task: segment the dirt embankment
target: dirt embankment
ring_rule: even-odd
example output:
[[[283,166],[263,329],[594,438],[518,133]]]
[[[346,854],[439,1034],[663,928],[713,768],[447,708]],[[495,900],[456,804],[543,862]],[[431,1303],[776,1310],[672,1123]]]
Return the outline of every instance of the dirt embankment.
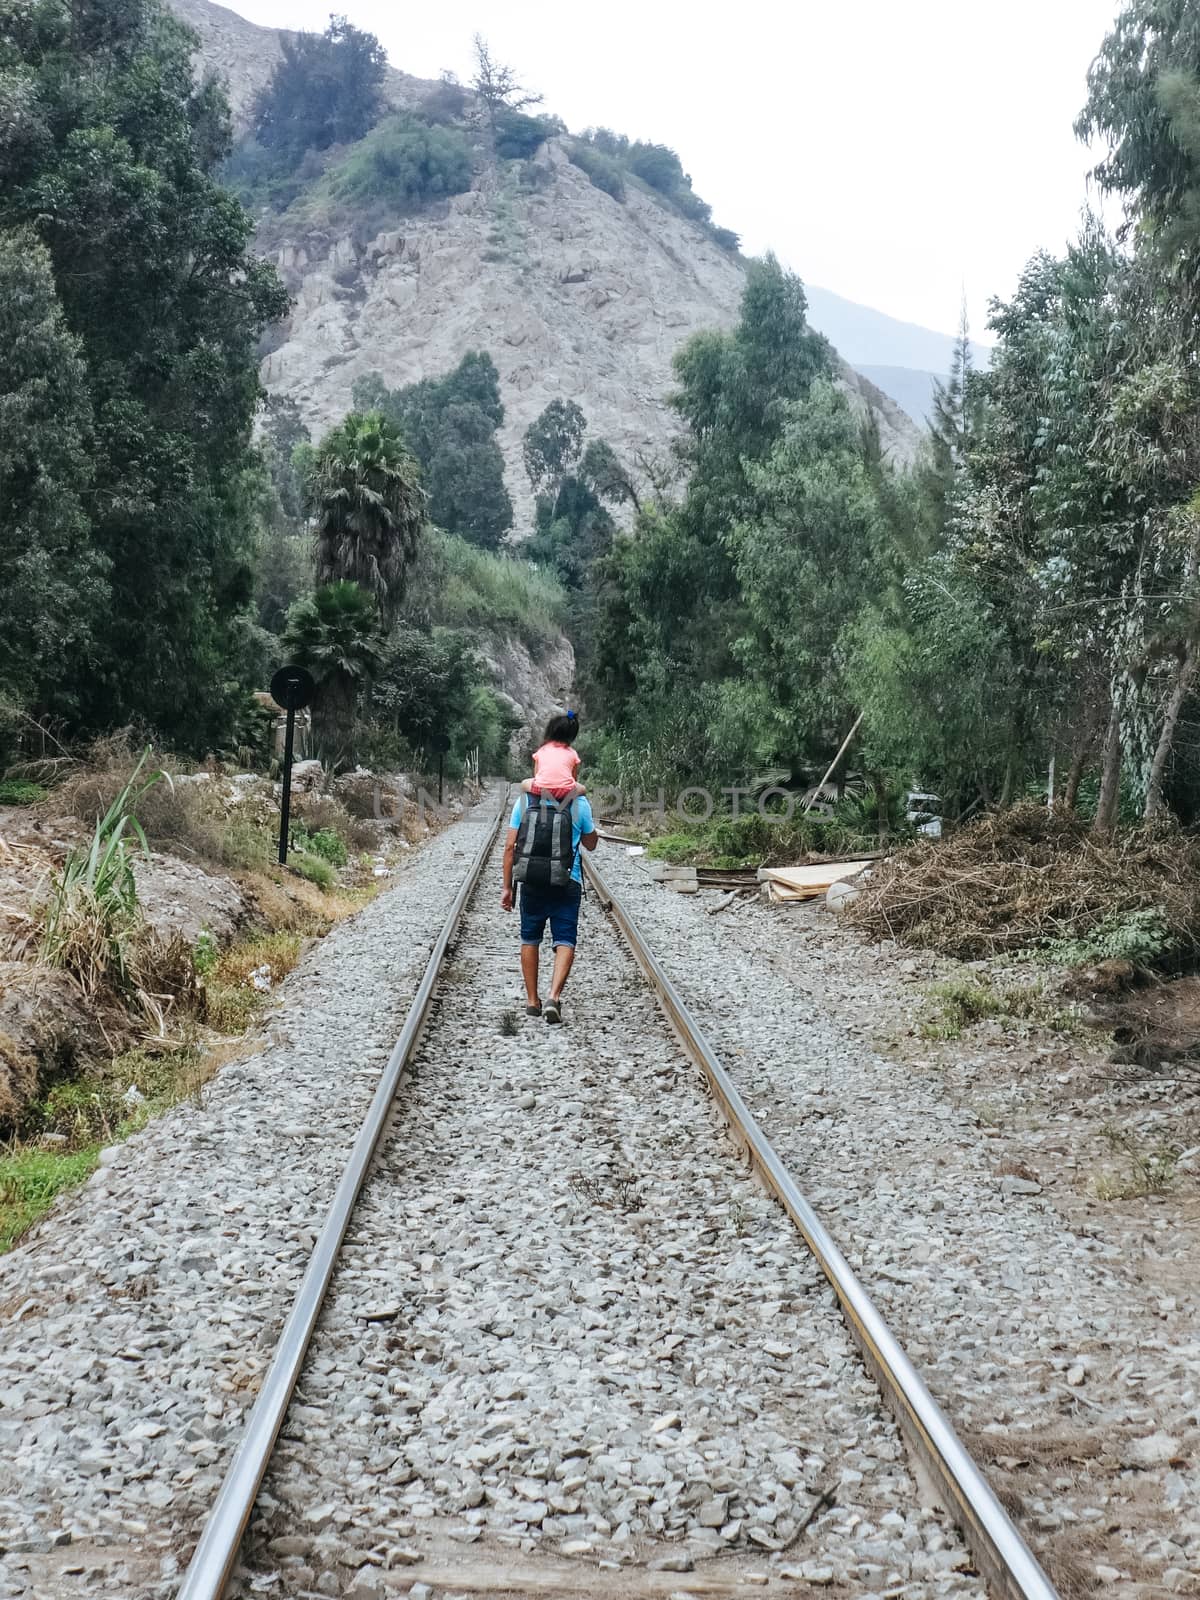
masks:
[[[280,929],[304,939],[319,935],[363,902],[388,877],[411,843],[439,827],[437,814],[396,803],[414,789],[402,774],[380,779],[359,772],[328,786],[319,770],[305,773],[293,802],[293,849],[287,869],[277,864],[278,794],[270,780],[249,774],[171,772],[141,795],[135,810],[150,847],[143,851],[133,830],[126,836],[136,892],[137,971],[106,970],[98,976],[46,961],[45,923],[67,860],[89,850],[97,823],[130,776],[136,759],[124,748],[103,752],[32,806],[0,806],[0,1133],[19,1131],[29,1109],[52,1085],[104,1072],[130,1046],[160,1047],[207,1023],[205,973],[218,953],[239,942]],[[448,795],[445,817],[452,818],[462,801]]]

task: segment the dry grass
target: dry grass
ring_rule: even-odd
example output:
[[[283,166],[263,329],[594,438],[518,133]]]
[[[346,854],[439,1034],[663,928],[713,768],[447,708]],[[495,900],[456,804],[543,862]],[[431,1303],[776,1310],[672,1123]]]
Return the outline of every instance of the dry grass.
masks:
[[[1122,1162],[1119,1169],[1102,1172],[1093,1179],[1092,1190],[1098,1199],[1111,1201],[1136,1199],[1168,1191],[1175,1180],[1179,1149],[1166,1144],[1146,1145],[1133,1133],[1109,1123],[1102,1128],[1101,1132],[1114,1156]]]
[[[1092,836],[1080,820],[1030,803],[990,817],[944,841],[924,841],[898,854],[876,871],[847,913],[847,920],[877,938],[887,937],[969,960],[1086,937],[1103,924],[1152,913],[1161,920],[1165,938],[1178,951],[1200,948],[1200,845],[1171,826],[1145,826],[1102,839]]]
[[[264,867],[272,860],[274,831],[277,827],[277,805],[265,781],[232,798],[225,784],[180,770],[177,763],[166,757],[156,759],[168,778],[138,798],[136,816],[150,844],[186,859],[231,869]],[[70,775],[55,792],[56,804],[67,813],[91,825],[101,818],[129,781],[140,759],[124,739],[118,737],[95,744],[86,763]]]
[[[278,984],[298,963],[303,941],[298,933],[277,931],[241,941],[231,946],[218,957],[204,982],[202,1014],[207,1024],[223,1034],[243,1033],[253,1024]]]
[[[269,928],[298,933],[307,937],[320,937],[336,924],[362,908],[378,891],[374,884],[362,889],[338,889],[326,891],[298,876],[277,869],[273,872],[263,871],[239,872],[236,880],[253,901],[262,920]]]
[[[370,821],[351,813],[340,799],[328,794],[310,793],[296,796],[293,803],[293,818],[312,832],[328,830],[340,836],[353,851],[374,850],[379,844],[379,828]]]

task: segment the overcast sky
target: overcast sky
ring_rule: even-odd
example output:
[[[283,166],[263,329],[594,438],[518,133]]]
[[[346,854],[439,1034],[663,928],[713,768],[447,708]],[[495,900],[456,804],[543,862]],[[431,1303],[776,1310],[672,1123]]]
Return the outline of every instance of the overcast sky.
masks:
[[[497,59],[511,63],[573,130],[595,123],[675,147],[718,222],[738,231],[751,254],[771,248],[805,279],[905,320],[951,331],[964,287],[974,334],[984,338],[987,300],[1011,292],[1022,264],[1040,246],[1059,251],[1078,223],[1093,158],[1074,138],[1071,125],[1084,100],[1086,70],[1120,5],[1116,0],[752,0],[734,6],[694,0],[608,0],[572,5],[552,0],[444,0],[418,8],[383,0],[336,0],[354,23],[378,34],[395,67],[430,78],[446,67],[470,79],[472,33],[483,30]],[[320,29],[327,23],[332,0],[233,0],[233,8],[261,25]]]

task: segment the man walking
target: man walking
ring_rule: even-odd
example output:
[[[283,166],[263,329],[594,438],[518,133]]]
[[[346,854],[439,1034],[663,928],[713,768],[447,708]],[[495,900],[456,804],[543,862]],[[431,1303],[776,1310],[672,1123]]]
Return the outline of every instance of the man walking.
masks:
[[[521,968],[527,996],[526,1015],[543,1015],[549,1024],[562,1021],[562,992],[574,960],[582,889],[582,849],[594,850],[598,840],[590,804],[584,794],[564,803],[548,792],[538,795],[519,794],[512,811],[503,860],[503,890],[500,903],[505,911],[512,911],[514,874],[520,885]],[[550,990],[544,1008],[539,993],[539,951],[547,921],[550,926],[555,955]]]

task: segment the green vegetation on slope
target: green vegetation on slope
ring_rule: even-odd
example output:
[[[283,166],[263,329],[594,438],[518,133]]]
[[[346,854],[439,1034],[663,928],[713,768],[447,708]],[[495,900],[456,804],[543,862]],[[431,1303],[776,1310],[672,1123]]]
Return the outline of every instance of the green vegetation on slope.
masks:
[[[629,138],[606,128],[589,128],[570,143],[570,160],[588,175],[592,183],[620,203],[624,203],[626,179],[632,179],[663,200],[680,215],[704,228],[721,248],[736,254],[740,243],[739,236],[731,230],[714,224],[710,206],[697,195],[677,153],[668,146]]]

